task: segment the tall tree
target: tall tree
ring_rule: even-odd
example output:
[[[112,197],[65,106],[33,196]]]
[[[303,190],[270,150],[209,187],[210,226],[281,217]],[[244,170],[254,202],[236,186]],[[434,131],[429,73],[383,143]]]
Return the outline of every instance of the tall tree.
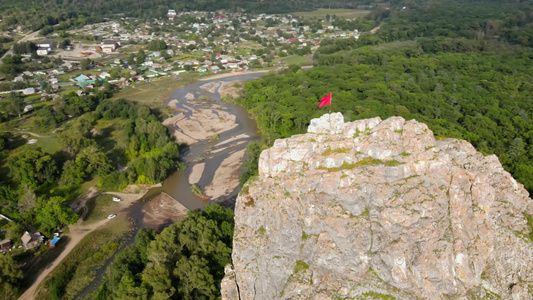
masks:
[[[46,183],[50,183],[54,181],[58,172],[56,163],[52,156],[43,152],[39,147],[33,147],[24,150],[14,157],[10,159],[8,163],[11,175],[14,180],[33,189],[36,189]]]

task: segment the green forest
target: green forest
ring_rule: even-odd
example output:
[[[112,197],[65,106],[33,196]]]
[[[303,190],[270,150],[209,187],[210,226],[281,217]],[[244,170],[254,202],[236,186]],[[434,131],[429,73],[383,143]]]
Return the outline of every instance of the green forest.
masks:
[[[327,112],[329,108],[318,108],[319,99],[333,92],[332,111],[342,112],[348,121],[366,118],[400,116],[426,123],[438,137],[451,137],[469,140],[483,154],[496,154],[505,168],[532,193],[533,191],[533,123],[531,117],[533,110],[532,95],[533,53],[530,48],[532,40],[526,39],[531,28],[530,4],[507,4],[488,1],[481,4],[449,2],[445,14],[442,2],[431,1],[407,11],[400,10],[381,17],[383,22],[379,33],[362,35],[360,39],[331,40],[322,44],[314,56],[315,69],[304,71],[292,65],[285,74],[264,76],[258,80],[244,84],[244,97],[237,101],[254,115],[263,134],[265,143],[269,145],[276,139],[305,132],[310,120]],[[476,12],[477,18],[467,18],[468,12]],[[523,38],[517,40],[516,33]],[[368,18],[376,18],[376,13]]]
[[[136,237],[134,244],[118,254],[107,270],[105,281],[93,296],[93,300],[118,299],[215,299],[220,298],[220,283],[224,275],[224,267],[231,262],[231,254],[234,226],[234,216],[232,210],[214,204],[208,206],[202,211],[189,211],[187,217],[168,227],[158,234],[152,229],[141,229]]]

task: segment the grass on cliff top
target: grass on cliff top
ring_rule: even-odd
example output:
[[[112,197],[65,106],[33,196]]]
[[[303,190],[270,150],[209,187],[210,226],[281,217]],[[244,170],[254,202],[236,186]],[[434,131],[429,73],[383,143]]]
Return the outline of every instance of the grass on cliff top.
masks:
[[[365,298],[362,299],[384,299],[391,300],[396,299],[396,298],[392,296],[379,293],[371,292],[367,292],[369,293],[364,293],[361,295]]]
[[[530,230],[530,232],[528,236],[528,237],[533,243],[533,215],[528,214],[524,212],[523,214],[527,221],[527,224]]]
[[[304,262],[300,260],[297,260],[294,269],[294,273],[297,273],[301,271],[305,271],[305,270],[309,269],[309,266]]]
[[[387,161],[385,162],[381,160],[372,158],[373,157],[369,157],[361,160],[356,163],[352,164],[345,161],[343,163],[341,166],[333,168],[328,168],[320,166],[316,169],[323,170],[327,170],[330,172],[340,171],[340,170],[357,168],[358,167],[368,165],[374,165],[383,164],[386,166],[396,166],[404,163],[402,163],[395,160]]]
[[[339,148],[337,149],[328,149],[321,154],[324,156],[326,156],[333,153],[347,153],[351,150],[347,148]]]

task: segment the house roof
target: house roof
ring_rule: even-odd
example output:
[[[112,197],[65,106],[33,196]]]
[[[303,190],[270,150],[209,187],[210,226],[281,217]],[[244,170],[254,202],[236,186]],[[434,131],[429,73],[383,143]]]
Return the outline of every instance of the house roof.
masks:
[[[87,75],[82,74],[80,75],[74,79],[78,81],[83,81],[88,79],[90,77],[85,76]]]
[[[105,41],[101,44],[104,45],[115,45],[118,43],[115,41]]]
[[[53,41],[51,40],[42,40],[42,41],[37,44],[53,44]]]
[[[11,243],[11,240],[9,239],[5,239],[1,241],[0,242],[0,246],[3,245],[10,243]]]
[[[21,238],[22,243],[24,244],[28,244],[32,239],[32,238],[31,234],[27,231],[26,231]]]

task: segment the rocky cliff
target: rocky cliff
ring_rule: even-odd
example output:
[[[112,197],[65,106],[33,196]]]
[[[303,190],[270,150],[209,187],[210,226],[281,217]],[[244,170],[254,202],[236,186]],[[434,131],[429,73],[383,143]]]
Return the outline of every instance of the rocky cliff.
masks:
[[[233,266],[228,266],[222,285],[223,299],[340,299],[364,298],[401,299],[468,299],[475,298],[532,299],[533,291],[533,203],[526,190],[503,169],[495,155],[485,156],[477,151],[468,142],[454,139],[436,140],[425,124],[396,117],[383,120],[376,118],[344,123],[341,113],[335,113],[312,120],[307,133],[276,141],[274,146],[261,154],[258,179],[244,188],[236,202]]]

